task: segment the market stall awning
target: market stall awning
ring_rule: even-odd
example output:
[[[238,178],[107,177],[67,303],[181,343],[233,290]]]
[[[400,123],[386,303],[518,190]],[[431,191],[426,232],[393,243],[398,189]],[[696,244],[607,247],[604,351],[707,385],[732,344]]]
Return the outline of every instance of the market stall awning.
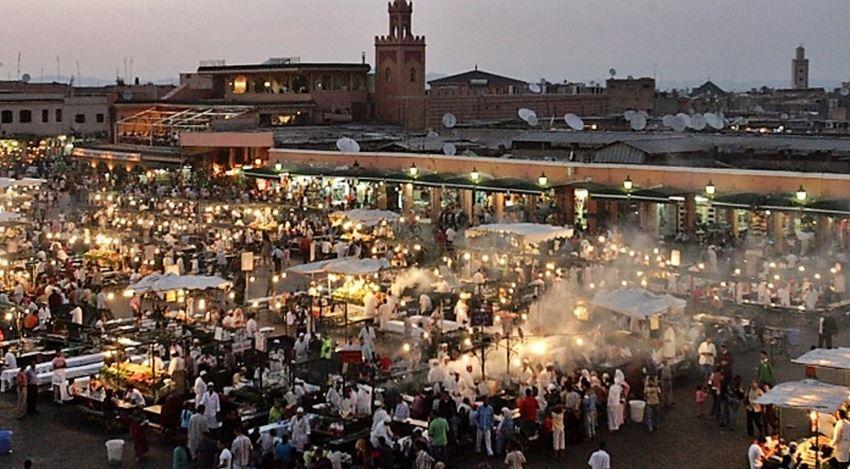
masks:
[[[592,306],[603,308],[624,315],[640,319],[645,319],[657,315],[666,313],[672,310],[683,310],[686,305],[687,301],[668,294],[657,294],[641,289],[620,289],[607,292],[598,292],[591,301]]]
[[[822,411],[823,412],[832,412],[839,408],[842,404],[850,398],[850,391],[847,387],[828,384],[812,379],[780,383],[758,398],[755,403],[765,405],[774,405],[780,407]]]
[[[308,275],[313,274],[330,274],[353,275],[366,275],[376,273],[383,269],[389,268],[389,262],[385,259],[361,259],[354,257],[339,258],[321,261],[295,266],[288,269],[289,272]]]
[[[357,209],[334,212],[330,214],[330,218],[343,219],[347,219],[354,223],[359,223],[365,226],[374,226],[385,220],[391,223],[396,221],[401,217],[396,213],[391,211],[383,210]]]
[[[145,277],[135,284],[127,287],[137,293],[162,292],[176,290],[200,290],[226,288],[232,283],[217,276],[179,275],[171,273],[165,274],[155,273]]]
[[[523,238],[527,243],[534,244],[560,238],[569,238],[573,236],[574,232],[573,228],[565,226],[559,226],[529,223],[514,223],[512,224],[489,224],[476,226],[465,231],[465,236],[470,238],[482,236],[489,234],[498,234],[514,236]]]
[[[842,347],[830,349],[815,349],[809,351],[797,358],[792,360],[792,363],[828,368],[841,369],[847,370],[850,369],[850,348]]]

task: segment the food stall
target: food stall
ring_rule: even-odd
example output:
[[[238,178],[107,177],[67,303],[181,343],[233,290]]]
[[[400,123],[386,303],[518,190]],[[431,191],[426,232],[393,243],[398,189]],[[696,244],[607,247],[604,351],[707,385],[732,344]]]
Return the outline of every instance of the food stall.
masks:
[[[815,372],[821,381],[836,380],[840,379],[842,384],[848,386],[848,370],[850,370],[850,348],[844,347],[839,347],[830,349],[813,349],[796,358],[791,360],[792,363],[805,365],[807,367],[815,368]],[[837,373],[841,373],[841,377],[833,376]],[[825,370],[816,370],[819,368]]]
[[[829,445],[832,429],[835,419],[831,414],[844,405],[850,398],[850,391],[847,387],[828,384],[812,379],[780,383],[767,391],[754,402],[763,405],[773,405],[780,409],[792,409],[810,413],[809,418],[813,435],[797,443],[796,450],[792,456],[798,461],[807,463],[811,467],[818,467],[831,457],[832,449]],[[771,442],[775,456],[790,452],[790,448],[786,448],[777,442]],[[782,415],[780,411],[780,430]]]

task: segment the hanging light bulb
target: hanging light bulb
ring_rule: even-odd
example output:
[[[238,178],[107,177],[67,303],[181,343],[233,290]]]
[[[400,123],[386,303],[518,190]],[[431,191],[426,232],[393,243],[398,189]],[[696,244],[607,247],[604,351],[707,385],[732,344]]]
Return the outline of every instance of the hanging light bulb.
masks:
[[[716,187],[713,182],[710,179],[708,183],[705,187],[705,191],[707,195],[712,196],[716,193]]]
[[[633,182],[627,174],[626,178],[623,182],[623,186],[626,191],[628,191],[632,190],[633,186]]]
[[[470,172],[470,177],[474,182],[478,182],[479,178],[480,178],[480,174],[476,168],[474,166],[473,169],[471,173]]]
[[[540,186],[544,186],[548,185],[548,178],[545,174],[545,172],[541,172],[541,174],[538,178],[538,182]]]
[[[807,193],[803,186],[801,185],[796,192],[796,199],[800,202],[804,202],[807,198]]]

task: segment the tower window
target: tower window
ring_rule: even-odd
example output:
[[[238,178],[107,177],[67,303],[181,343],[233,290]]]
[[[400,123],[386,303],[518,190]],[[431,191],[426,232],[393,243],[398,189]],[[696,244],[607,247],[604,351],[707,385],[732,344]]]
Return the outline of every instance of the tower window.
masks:
[[[386,83],[390,83],[391,81],[391,71],[390,67],[387,67],[385,70],[385,81]]]
[[[411,68],[409,74],[410,72],[410,82],[415,83],[416,81],[416,70],[415,68]]]

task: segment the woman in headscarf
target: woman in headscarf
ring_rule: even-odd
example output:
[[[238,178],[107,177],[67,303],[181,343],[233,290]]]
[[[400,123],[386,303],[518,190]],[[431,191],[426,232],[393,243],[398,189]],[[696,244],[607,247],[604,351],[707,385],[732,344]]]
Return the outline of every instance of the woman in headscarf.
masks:
[[[502,454],[506,448],[507,442],[513,438],[515,431],[514,421],[513,420],[511,411],[508,408],[504,407],[501,409],[502,419],[497,428],[497,448],[496,450],[497,454]]]

